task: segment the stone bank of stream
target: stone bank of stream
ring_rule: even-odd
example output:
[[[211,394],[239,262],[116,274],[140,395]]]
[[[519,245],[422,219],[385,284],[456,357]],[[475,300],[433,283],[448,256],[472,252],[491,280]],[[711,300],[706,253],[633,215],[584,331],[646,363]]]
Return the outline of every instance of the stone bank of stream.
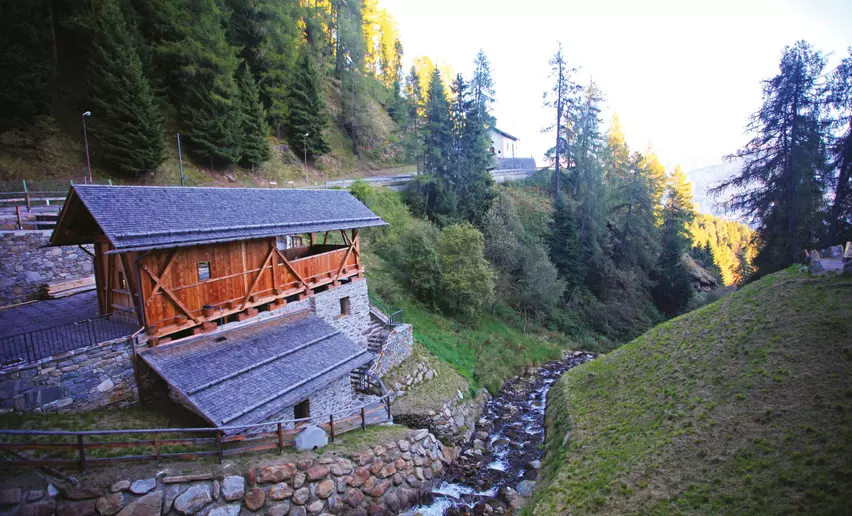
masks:
[[[410,515],[436,516],[440,515],[501,514],[512,508],[518,508],[534,487],[543,451],[546,394],[552,385],[566,370],[597,357],[594,353],[576,352],[564,359],[546,364],[529,373],[507,381],[498,394],[488,401],[471,440],[462,444],[458,460],[448,468],[443,482],[426,497],[424,503],[402,514]]]

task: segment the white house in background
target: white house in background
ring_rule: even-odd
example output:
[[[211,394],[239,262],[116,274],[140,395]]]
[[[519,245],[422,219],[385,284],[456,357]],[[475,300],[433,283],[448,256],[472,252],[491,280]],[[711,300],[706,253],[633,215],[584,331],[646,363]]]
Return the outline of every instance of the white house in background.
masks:
[[[520,140],[516,137],[492,126],[489,130],[489,134],[492,142],[491,151],[498,158],[515,158],[520,156]]]

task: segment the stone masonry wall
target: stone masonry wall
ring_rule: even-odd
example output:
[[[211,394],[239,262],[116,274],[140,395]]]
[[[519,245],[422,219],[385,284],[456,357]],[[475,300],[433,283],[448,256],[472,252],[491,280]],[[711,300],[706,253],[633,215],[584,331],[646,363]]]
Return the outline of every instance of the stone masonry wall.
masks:
[[[281,461],[231,472],[227,475],[207,474],[120,480],[109,485],[87,484],[85,476],[79,486],[47,484],[44,489],[23,491],[17,486],[0,490],[0,514],[16,514],[22,516],[82,516],[98,514],[102,516],[139,516],[176,515],[232,516],[258,514],[273,516],[300,516],[325,514],[358,515],[395,515],[417,503],[439,480],[446,465],[454,460],[454,450],[446,449],[428,430],[413,430],[397,440],[383,442],[370,449],[345,456],[328,456],[292,463]]]
[[[42,248],[49,243],[51,231],[0,231],[0,306],[20,303],[37,298],[41,285],[45,283],[83,278],[93,274],[93,258],[77,246]]]
[[[413,348],[413,330],[411,324],[403,324],[393,328],[388,335],[385,341],[382,355],[374,370],[381,377],[390,370],[400,364],[411,355]]]
[[[6,368],[0,371],[0,413],[15,411],[46,411],[71,412],[91,410],[108,406],[126,406],[138,401],[137,391],[132,362],[132,346],[129,339],[122,339],[70,351],[35,362]]]
[[[321,293],[311,298],[316,314],[321,318],[342,332],[353,341],[366,347],[366,335],[369,329],[370,323],[368,290],[366,280],[361,279]],[[345,297],[349,297],[349,313],[345,315],[340,315],[340,300]]]

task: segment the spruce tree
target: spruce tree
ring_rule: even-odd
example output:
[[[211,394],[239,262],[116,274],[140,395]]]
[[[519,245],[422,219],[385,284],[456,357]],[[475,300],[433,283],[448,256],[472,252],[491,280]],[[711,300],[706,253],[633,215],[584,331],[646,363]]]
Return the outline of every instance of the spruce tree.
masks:
[[[440,70],[435,66],[430,77],[430,86],[425,108],[425,119],[423,129],[423,143],[424,147],[423,164],[423,172],[432,177],[433,181],[424,184],[423,198],[428,216],[434,220],[443,219],[443,223],[450,223],[450,219],[457,211],[458,199],[456,195],[451,164],[453,153],[453,126]]]
[[[49,114],[50,99],[49,87],[54,75],[55,67],[52,61],[50,51],[51,46],[50,37],[49,15],[43,2],[23,1],[19,2],[6,2],[0,9],[0,75],[3,79],[0,83],[0,132],[15,127],[22,127],[33,123],[36,117]]]
[[[658,308],[669,316],[675,315],[686,306],[693,294],[691,278],[684,261],[684,255],[689,247],[689,237],[687,225],[694,218],[694,209],[692,203],[692,187],[679,165],[667,180],[665,208],[663,210],[663,233],[662,248],[654,274],[655,285],[653,295]]]
[[[825,187],[823,146],[819,116],[821,101],[817,87],[826,59],[803,40],[794,45],[785,49],[776,76],[764,82],[763,105],[750,119],[748,130],[755,135],[745,146],[729,158],[742,160],[744,164],[740,173],[710,191],[718,197],[729,191],[734,192],[725,203],[727,209],[743,214],[757,227],[763,246],[755,260],[760,273],[769,273],[787,266],[798,259],[801,247],[816,245],[823,218],[822,207]]]
[[[849,56],[845,57],[830,76],[827,88],[827,103],[834,115],[828,119],[829,137],[830,165],[834,172],[834,195],[829,216],[829,244],[833,245],[852,240],[852,47],[849,47]]]
[[[407,158],[414,162],[419,173],[421,168],[422,148],[421,128],[422,124],[424,102],[421,84],[421,80],[415,66],[412,66],[406,79],[404,93],[408,115],[409,124],[408,129],[408,137],[405,142]]]
[[[266,121],[266,115],[259,97],[257,86],[253,77],[246,65],[240,67],[238,74],[237,81],[240,94],[240,146],[242,157],[242,162],[251,167],[255,166],[269,159],[270,155],[267,138],[269,130]]]
[[[92,134],[106,165],[124,175],[135,177],[154,169],[164,160],[164,123],[159,104],[143,72],[141,60],[135,48],[134,41],[116,0],[98,0],[95,5],[94,34],[91,63],[90,83],[94,114],[92,128]]]
[[[315,158],[327,153],[330,149],[323,135],[327,124],[326,108],[321,93],[321,78],[315,64],[314,58],[310,53],[309,47],[304,46],[300,55],[294,75],[291,80],[288,92],[287,101],[289,108],[285,125],[285,134],[290,145],[301,155],[307,151],[308,157]]]
[[[586,264],[583,258],[577,218],[570,200],[566,199],[564,195],[560,194],[555,201],[552,221],[549,226],[549,234],[548,239],[550,246],[550,258],[558,271],[562,279],[566,281],[569,289],[583,285],[586,272]]]
[[[561,43],[558,43],[558,49],[549,62],[551,69],[550,78],[553,82],[550,92],[545,92],[544,105],[554,111],[554,123],[543,129],[543,132],[549,132],[555,129],[555,145],[545,153],[554,165],[553,182],[553,194],[556,199],[560,194],[561,168],[572,162],[569,153],[569,142],[573,137],[573,128],[567,121],[571,119],[577,104],[577,96],[581,87],[574,82],[572,77],[578,69],[569,67],[564,57]]]
[[[491,127],[495,125],[495,120],[491,111],[495,96],[495,90],[494,83],[489,62],[484,50],[480,49],[475,58],[473,76],[470,82],[471,93],[473,101],[478,117],[486,127]]]

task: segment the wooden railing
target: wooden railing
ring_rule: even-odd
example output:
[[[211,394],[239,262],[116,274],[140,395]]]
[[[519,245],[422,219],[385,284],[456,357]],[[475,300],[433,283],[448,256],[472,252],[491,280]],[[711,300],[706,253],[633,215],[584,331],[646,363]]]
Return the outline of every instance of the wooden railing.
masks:
[[[29,467],[44,466],[77,466],[85,473],[90,464],[119,463],[133,461],[192,460],[204,457],[215,457],[222,463],[225,457],[276,449],[283,452],[286,447],[295,446],[295,439],[307,422],[325,429],[332,443],[338,435],[360,428],[364,432],[369,425],[384,423],[391,420],[390,394],[386,394],[372,402],[332,414],[249,425],[212,428],[95,430],[79,431],[17,430],[0,430],[0,451],[13,452],[17,458],[2,458],[0,465]],[[137,452],[129,455],[111,455],[113,449],[129,448]],[[119,440],[110,440],[117,436],[137,436],[142,438]],[[16,439],[32,439],[26,442],[8,442],[6,436]],[[35,452],[33,457],[21,456],[28,452]],[[148,449],[150,453],[140,453],[136,450]],[[90,450],[98,450],[101,454],[92,454]],[[44,456],[45,452],[55,456]]]

